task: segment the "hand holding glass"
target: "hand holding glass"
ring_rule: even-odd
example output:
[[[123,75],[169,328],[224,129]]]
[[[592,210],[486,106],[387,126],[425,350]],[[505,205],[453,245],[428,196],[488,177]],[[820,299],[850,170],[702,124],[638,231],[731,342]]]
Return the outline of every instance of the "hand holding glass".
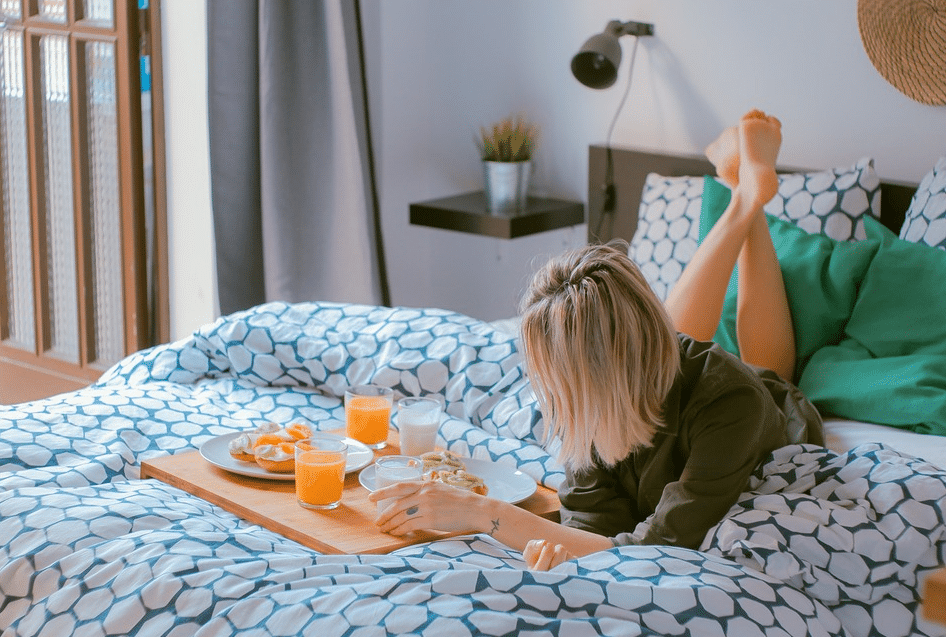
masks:
[[[350,387],[345,394],[346,432],[347,436],[363,443],[373,449],[380,449],[386,446],[390,419],[390,414],[393,403],[393,392],[390,388],[372,385],[361,385]]]
[[[297,499],[300,505],[306,508],[320,510],[337,508],[340,504],[345,478],[348,444],[334,436],[315,434],[310,438],[297,441],[295,445],[295,480]]]
[[[403,481],[420,481],[423,476],[423,461],[415,457],[400,455],[379,457],[375,462],[375,485],[377,489],[389,486]],[[391,500],[389,499],[377,501],[377,510],[379,515]]]

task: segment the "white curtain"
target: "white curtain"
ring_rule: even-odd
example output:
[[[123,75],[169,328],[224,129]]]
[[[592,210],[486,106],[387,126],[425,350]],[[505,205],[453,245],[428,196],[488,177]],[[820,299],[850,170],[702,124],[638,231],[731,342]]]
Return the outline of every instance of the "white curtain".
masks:
[[[314,300],[388,304],[364,84],[358,0],[208,0],[208,45],[211,173],[220,309],[225,314],[269,300],[299,301]]]

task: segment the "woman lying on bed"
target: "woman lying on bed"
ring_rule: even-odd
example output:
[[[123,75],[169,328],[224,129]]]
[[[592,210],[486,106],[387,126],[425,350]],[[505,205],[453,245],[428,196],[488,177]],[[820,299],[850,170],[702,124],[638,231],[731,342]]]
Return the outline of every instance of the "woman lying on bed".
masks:
[[[823,443],[821,420],[816,410],[789,381],[794,370],[794,334],[781,274],[762,209],[778,188],[775,163],[781,139],[779,120],[754,110],[707,148],[707,154],[733,192],[729,207],[704,241],[663,307],[627,254],[626,245],[587,246],[555,258],[537,273],[523,300],[522,333],[525,359],[548,426],[547,435],[561,440],[560,458],[567,476],[560,490],[562,525],[539,517],[517,506],[434,483],[403,483],[373,492],[371,499],[400,498],[377,519],[381,530],[398,535],[421,529],[482,531],[523,552],[529,567],[544,570],[573,557],[628,544],[662,544],[696,548],[736,501],[756,466],[774,449],[797,442]],[[742,362],[709,342],[718,326],[728,281],[737,261],[739,265],[738,336]]]

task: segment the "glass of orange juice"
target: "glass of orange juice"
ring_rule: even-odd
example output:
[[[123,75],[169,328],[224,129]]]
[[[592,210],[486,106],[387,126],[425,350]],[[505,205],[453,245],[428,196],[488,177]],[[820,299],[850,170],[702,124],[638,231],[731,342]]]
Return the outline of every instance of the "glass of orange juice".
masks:
[[[306,508],[320,510],[337,508],[341,501],[345,478],[348,445],[336,435],[315,433],[309,438],[297,441],[295,445],[295,479],[297,499],[300,505]]]
[[[359,385],[347,388],[345,396],[346,430],[347,436],[364,444],[373,449],[380,449],[386,446],[387,442],[391,411],[393,403],[393,390],[389,388],[375,385]]]

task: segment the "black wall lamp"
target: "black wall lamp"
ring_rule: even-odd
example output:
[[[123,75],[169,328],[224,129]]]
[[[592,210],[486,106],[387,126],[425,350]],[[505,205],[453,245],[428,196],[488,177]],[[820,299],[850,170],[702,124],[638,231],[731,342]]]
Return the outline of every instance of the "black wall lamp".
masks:
[[[632,51],[627,87],[616,112],[608,132],[606,147],[606,182],[602,185],[603,197],[603,209],[606,214],[612,212],[616,205],[616,191],[613,178],[613,158],[611,150],[611,136],[619,114],[629,94],[637,45],[639,36],[652,36],[654,32],[654,24],[632,21],[624,22],[613,20],[606,25],[604,31],[589,38],[573,58],[571,64],[571,70],[576,79],[590,88],[603,89],[610,87],[615,83],[622,56],[622,51],[619,38],[625,35],[634,36],[634,47]],[[599,217],[599,224],[604,221],[605,215]],[[596,236],[601,228],[596,228]]]
[[[654,35],[654,24],[631,21],[623,23],[617,20],[612,20],[607,25],[604,31],[588,39],[571,61],[571,68],[574,76],[582,83],[591,88],[602,89],[610,87],[616,80],[622,54],[619,37],[629,35],[637,37]]]

